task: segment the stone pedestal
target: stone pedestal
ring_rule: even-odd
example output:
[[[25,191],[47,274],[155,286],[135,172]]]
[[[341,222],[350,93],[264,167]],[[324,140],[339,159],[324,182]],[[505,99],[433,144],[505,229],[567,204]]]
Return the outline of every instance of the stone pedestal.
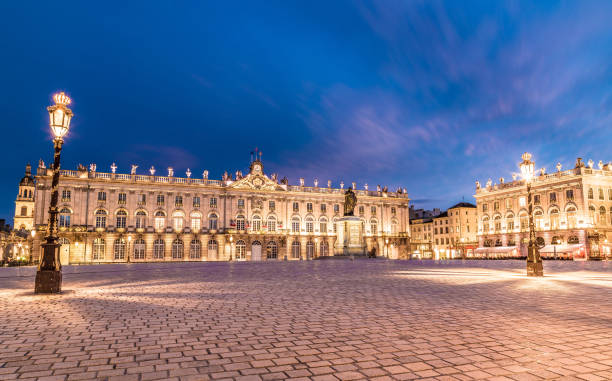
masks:
[[[334,248],[334,256],[366,256],[366,245],[364,237],[364,228],[361,219],[355,216],[344,216],[337,221],[337,239]]]

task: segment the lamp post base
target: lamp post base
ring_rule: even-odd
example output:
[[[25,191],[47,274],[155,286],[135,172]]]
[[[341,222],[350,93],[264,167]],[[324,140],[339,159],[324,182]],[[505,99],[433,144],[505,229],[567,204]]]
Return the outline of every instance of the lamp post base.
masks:
[[[62,272],[57,270],[38,270],[36,274],[35,283],[35,293],[61,293]]]
[[[541,261],[539,262],[527,262],[527,276],[536,276],[540,277],[543,276],[543,265]]]

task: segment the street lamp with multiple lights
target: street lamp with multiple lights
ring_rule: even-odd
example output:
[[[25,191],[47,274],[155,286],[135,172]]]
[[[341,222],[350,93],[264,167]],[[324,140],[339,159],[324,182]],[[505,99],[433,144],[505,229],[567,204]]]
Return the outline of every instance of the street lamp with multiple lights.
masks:
[[[529,225],[529,236],[527,262],[526,266],[527,268],[527,276],[543,276],[543,266],[541,257],[536,242],[536,236],[534,227],[533,210],[533,203],[531,189],[531,183],[534,176],[534,169],[535,163],[531,160],[532,154],[525,152],[522,156],[523,161],[519,165],[523,179],[525,180],[527,188]]]
[[[42,255],[35,279],[35,293],[57,293],[61,292],[62,275],[59,257],[60,246],[58,242],[58,189],[60,173],[60,156],[63,143],[63,138],[68,132],[73,114],[71,110],[67,106],[71,103],[71,99],[62,92],[53,96],[55,104],[47,108],[50,118],[50,127],[54,137],[54,158],[51,197],[49,209],[48,234],[45,238],[45,242],[41,245],[42,251]]]

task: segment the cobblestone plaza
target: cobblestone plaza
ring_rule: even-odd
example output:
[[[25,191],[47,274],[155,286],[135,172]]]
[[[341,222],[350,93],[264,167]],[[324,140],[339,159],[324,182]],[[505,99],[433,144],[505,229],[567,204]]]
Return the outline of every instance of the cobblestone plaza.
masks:
[[[612,380],[612,265],[607,262],[545,262],[545,278],[527,278],[523,261],[455,261],[449,262],[364,260],[260,263],[166,263],[64,267],[63,295],[35,295],[33,291],[35,268],[0,268],[0,379],[73,380],[92,379],[125,380],[182,379],[195,380],[222,379],[243,380],[306,379],[316,380],[409,379],[466,380],[471,379],[510,380],[567,379]]]

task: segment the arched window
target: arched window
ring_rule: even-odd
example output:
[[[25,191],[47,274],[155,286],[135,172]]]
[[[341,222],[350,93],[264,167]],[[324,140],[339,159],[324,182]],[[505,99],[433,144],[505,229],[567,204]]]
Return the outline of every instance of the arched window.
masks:
[[[378,223],[377,219],[372,218],[370,221],[370,230],[372,235],[377,235],[378,231]]]
[[[605,225],[607,220],[606,217],[606,209],[604,206],[600,206],[599,211],[599,223],[603,225]]]
[[[595,207],[592,205],[590,206],[589,207],[589,216],[592,224],[598,224],[598,215],[597,215]]]
[[[521,232],[527,231],[529,228],[529,218],[527,212],[523,211],[519,213],[520,227]]]
[[[551,244],[555,245],[562,244],[563,242],[563,240],[561,236],[553,236],[551,240]]]
[[[181,211],[175,211],[172,216],[173,222],[173,227],[175,231],[182,231],[182,230],[184,226],[184,220],[185,214]]]
[[[511,213],[510,213],[506,215],[506,231],[510,232],[514,231],[514,215]]]
[[[501,215],[498,215],[494,217],[494,228],[496,233],[500,232],[501,230]]]
[[[116,260],[120,260],[125,259],[125,255],[126,245],[125,241],[123,238],[119,238],[114,241],[113,249],[114,253],[114,259]]]
[[[301,255],[300,254],[300,245],[299,241],[294,241],[292,244],[291,250],[292,258],[295,259],[299,259]]]
[[[267,249],[266,254],[267,259],[277,259],[278,255],[278,249],[277,244],[273,241],[269,241],[267,245]]]
[[[70,226],[71,212],[68,208],[62,208],[59,213],[59,227],[68,227]]]
[[[208,249],[207,255],[209,260],[217,256],[218,244],[216,240],[209,240],[207,245]]]
[[[246,243],[242,240],[238,240],[236,243],[236,259],[238,260],[242,260],[246,259]]]
[[[240,231],[244,231],[245,229],[245,217],[242,215],[238,215],[236,218],[236,230]]]
[[[490,217],[486,216],[482,218],[483,233],[485,233],[485,234],[489,232],[489,218]]]
[[[96,224],[96,228],[105,228],[106,226],[106,222],[107,212],[104,210],[100,209],[95,212]]]
[[[321,217],[319,220],[319,230],[321,234],[327,233],[327,223],[328,221],[326,217]]]
[[[320,245],[320,249],[319,256],[329,256],[329,245],[327,241],[321,241]]]
[[[544,228],[544,219],[543,212],[540,210],[536,210],[534,213],[534,218],[535,228],[538,230],[540,230]]]
[[[570,236],[568,239],[568,244],[578,244],[579,242],[579,238],[576,236]]]
[[[307,259],[311,259],[314,258],[314,246],[313,242],[309,241],[306,245],[306,253]]]
[[[165,254],[165,242],[160,238],[159,238],[154,241],[154,245],[153,258],[156,259],[163,259]]]
[[[182,259],[184,254],[184,245],[182,240],[177,238],[173,241],[172,245],[172,249],[171,251],[173,260],[174,259]]]
[[[550,227],[553,231],[554,230],[559,228],[559,210],[557,209],[552,209],[549,214],[550,216]]]
[[[218,216],[214,213],[209,216],[209,229],[214,230],[216,230],[218,225]]]
[[[202,217],[201,213],[197,212],[193,212],[190,214],[191,222],[191,227],[192,231],[196,232],[200,231],[201,227],[201,221]]]
[[[276,230],[276,226],[277,222],[275,217],[273,216],[269,216],[267,222],[267,230],[270,232],[275,232]]]
[[[201,257],[201,244],[199,240],[195,239],[193,239],[190,244],[190,259],[200,259]]]
[[[145,228],[146,226],[146,217],[147,215],[145,211],[144,211],[141,210],[136,212],[136,228]]]
[[[126,227],[127,213],[125,210],[119,210],[116,214],[116,227],[119,228],[124,228]]]
[[[576,217],[577,211],[575,207],[571,206],[566,209],[566,212],[568,228],[571,229],[576,227]]]
[[[501,247],[502,245],[502,241],[501,239],[497,239],[495,242],[495,246],[497,247]]]
[[[102,238],[96,238],[93,243],[93,260],[103,260],[105,256],[105,240]]]
[[[165,223],[166,217],[165,212],[161,211],[157,211],[155,214],[155,229],[157,230],[161,230],[165,228]]]
[[[293,217],[291,222],[292,230],[293,233],[299,233],[300,231],[300,221],[299,217]]]
[[[134,259],[145,259],[145,252],[146,246],[145,241],[141,238],[138,239],[134,241]]]
[[[252,217],[252,231],[256,231],[256,232],[261,230],[261,217],[257,215],[256,215]]]
[[[307,217],[305,221],[306,228],[306,232],[311,233],[314,231],[314,219],[311,217]]]

